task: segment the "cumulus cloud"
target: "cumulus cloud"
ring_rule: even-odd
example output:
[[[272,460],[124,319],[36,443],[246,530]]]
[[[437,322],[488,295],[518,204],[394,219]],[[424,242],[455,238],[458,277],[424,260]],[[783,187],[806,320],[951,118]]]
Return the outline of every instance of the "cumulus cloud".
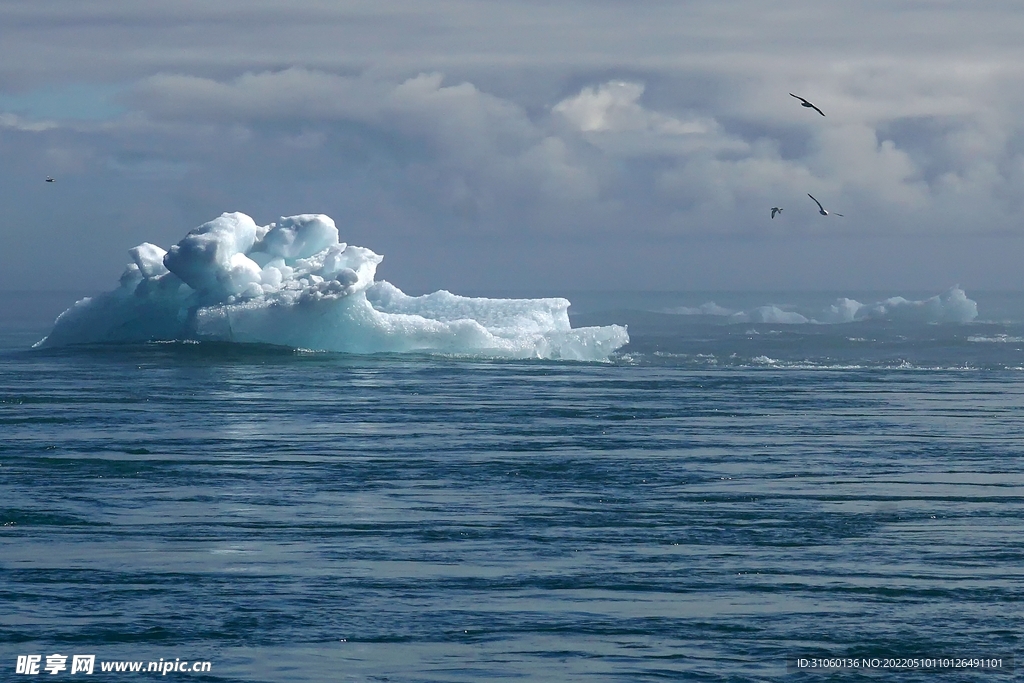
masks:
[[[131,95],[135,109],[154,126],[244,128],[243,145],[287,145],[298,157],[319,158],[329,173],[345,174],[359,167],[384,191],[398,193],[390,199],[397,206],[416,204],[409,210],[451,214],[459,224],[472,224],[477,230],[528,229],[546,209],[557,215],[560,207],[588,211],[581,203],[598,199],[601,168],[595,168],[585,149],[559,135],[547,121],[530,118],[523,105],[482,91],[470,82],[447,83],[441,73],[423,73],[397,81],[289,69],[284,71],[248,74],[226,81],[179,75],[161,75],[146,79]],[[347,148],[348,156],[330,158],[340,148]]]
[[[225,81],[185,74],[158,74],[141,80],[132,90],[130,100],[134,106],[154,117],[172,119],[199,119],[218,122],[246,122],[304,120],[334,120],[355,115],[366,117],[374,113],[372,103],[383,98],[382,84],[365,79],[348,77],[300,68],[291,68],[274,72],[245,73],[234,79]]]
[[[875,218],[888,212],[898,220],[889,230],[984,230],[1005,225],[1024,179],[1019,127],[998,111],[971,111],[968,98],[949,92],[929,77],[885,118],[883,102],[895,96],[891,85],[859,99],[855,92],[888,73],[876,64],[848,66],[818,100],[831,112],[828,118],[809,117],[784,94],[762,116],[744,99],[716,115],[679,106],[659,107],[647,103],[647,86],[641,81],[616,79],[588,85],[542,109],[531,109],[511,97],[490,93],[474,83],[429,72],[396,79],[364,74],[346,75],[302,68],[247,73],[226,80],[185,74],[160,74],[145,78],[128,92],[129,114],[111,126],[124,141],[158,130],[167,143],[206,148],[205,166],[172,151],[111,155],[107,168],[174,181],[211,171],[228,159],[263,157],[267,172],[308,164],[340,179],[360,175],[360,184],[373,184],[407,221],[435,224],[448,214],[445,228],[499,233],[535,231],[579,234],[614,231],[629,218],[632,232],[739,233],[755,229],[742,216],[781,201],[801,201],[809,191],[844,213]],[[983,206],[988,222],[957,225],[942,217],[952,204]],[[40,133],[57,124],[25,121],[6,113],[0,125]],[[808,211],[798,229],[813,226],[817,214]],[[789,148],[799,139],[797,154]]]
[[[103,121],[40,120],[0,106],[0,143],[36,175],[57,169],[93,184],[79,195],[115,239],[153,204],[169,232],[236,208],[272,221],[278,212],[322,211],[338,217],[339,228],[375,231],[398,242],[417,235],[484,236],[506,247],[526,238],[585,241],[613,235],[624,242],[686,237],[803,240],[804,236],[941,235],[1008,234],[1016,230],[1024,193],[1024,129],[1019,11],[998,3],[983,10],[927,2],[899,8],[861,0],[834,6],[800,0],[783,10],[746,0],[701,4],[558,3],[553,5],[456,1],[425,8],[419,3],[298,3],[287,11],[261,3],[120,10],[118,2],[62,3],[60,12],[29,2],[0,7],[0,21],[7,29],[0,53],[0,96],[62,88],[119,93],[121,109]],[[823,222],[806,196],[809,191],[847,219]],[[825,118],[801,108],[788,92],[805,95],[826,110]],[[143,203],[113,220],[99,202],[114,206]],[[782,218],[763,223],[770,206],[785,206]],[[77,22],[91,30],[59,30]],[[111,36],[123,36],[115,54]]]
[[[106,166],[112,170],[177,182],[197,174],[224,172],[223,163],[266,165],[261,174],[306,166],[342,180],[358,174],[358,184],[374,186],[405,222],[495,234],[531,231],[582,234],[613,232],[629,220],[631,233],[740,233],[757,229],[744,217],[778,202],[805,202],[810,191],[841,212],[872,217],[871,227],[849,221],[838,230],[870,230],[886,211],[899,220],[887,230],[983,230],[1005,224],[1023,177],[1020,153],[1013,150],[1014,127],[990,112],[969,113],[962,96],[911,93],[912,104],[894,108],[896,117],[884,118],[880,102],[851,94],[869,78],[852,68],[839,83],[841,93],[821,98],[836,115],[810,118],[783,94],[788,126],[781,126],[774,107],[762,118],[743,101],[717,116],[680,106],[651,106],[644,82],[616,79],[590,85],[561,97],[546,109],[531,109],[508,96],[498,96],[469,81],[451,81],[436,71],[393,80],[369,74],[341,75],[300,67],[217,79],[184,74],[159,74],[144,79],[129,91],[130,114],[111,126],[124,141],[156,131],[165,138],[163,153],[112,155]],[[989,222],[953,225],[940,214],[952,203],[984,205]],[[6,117],[0,123],[26,130],[47,130],[55,124]],[[813,229],[817,214],[789,212],[798,230]],[[206,160],[180,158],[190,146]],[[798,155],[787,149],[794,138],[802,140]]]
[[[638,102],[645,89],[643,84],[623,81],[611,81],[600,86],[584,88],[578,95],[559,102],[553,109],[583,132],[649,131],[666,135],[682,135],[708,133],[708,126],[698,121],[682,121],[676,118],[645,109]]]

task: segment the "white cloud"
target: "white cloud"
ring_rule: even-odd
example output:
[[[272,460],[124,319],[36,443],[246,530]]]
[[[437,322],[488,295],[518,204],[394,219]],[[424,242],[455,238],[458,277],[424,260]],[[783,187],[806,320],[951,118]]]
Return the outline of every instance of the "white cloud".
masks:
[[[128,175],[176,180],[210,175],[279,174],[284,188],[313,168],[321,178],[345,178],[398,208],[402,221],[431,225],[436,229],[512,234],[527,231],[575,235],[615,232],[628,220],[632,234],[725,234],[758,230],[747,217],[776,202],[806,203],[810,191],[840,212],[871,217],[871,227],[848,220],[842,230],[949,231],[1003,230],[1024,177],[1020,151],[1011,150],[1015,127],[1000,110],[969,111],[965,96],[946,91],[933,79],[907,93],[911,105],[893,108],[897,116],[885,118],[881,101],[894,96],[891,83],[872,98],[856,99],[856,90],[887,72],[864,74],[850,66],[828,102],[830,117],[809,116],[784,92],[771,95],[787,111],[784,125],[774,104],[762,114],[743,98],[718,118],[683,107],[664,109],[646,104],[646,87],[638,81],[614,80],[586,86],[545,110],[532,111],[512,98],[489,93],[469,81],[450,82],[436,71],[395,80],[367,74],[343,75],[298,68],[244,74],[227,80],[165,73],[144,79],[130,94],[131,114],[106,127],[126,144],[142,135],[159,141],[147,153],[114,154],[106,168]],[[957,224],[946,215],[952,203],[971,205],[989,220]],[[816,212],[788,212],[786,218],[795,230],[816,229]],[[802,148],[796,155],[788,150],[796,133]],[[341,192],[347,203],[364,202],[352,192]],[[663,85],[656,100],[670,105]],[[889,211],[893,224],[877,223]]]
[[[1017,230],[1024,194],[1024,45],[1019,40],[1024,18],[1013,3],[999,1],[980,7],[927,2],[897,5],[871,0],[829,4],[800,0],[782,6],[738,0],[717,3],[535,2],[467,0],[327,3],[298,1],[287,9],[266,2],[127,7],[112,0],[84,4],[57,0],[51,3],[8,3],[0,8],[0,95],[14,96],[79,83],[90,93],[118,83],[126,113],[87,123],[0,110],[0,144],[36,176],[56,168],[92,183],[95,191],[77,195],[97,216],[148,192],[167,219],[201,222],[226,210],[277,213],[322,211],[387,236],[487,234],[507,245],[529,234],[585,242],[598,233],[632,240],[774,234],[790,238],[825,229],[844,235],[997,235]],[[848,219],[823,226],[806,193],[813,193]],[[803,94],[823,108],[826,118],[801,108],[789,93]],[[766,207],[787,206],[783,219],[763,224]],[[110,240],[127,230],[110,219]]]
[[[0,128],[4,128],[27,132],[40,132],[57,128],[59,124],[53,121],[24,119],[16,115],[8,113],[0,113]]]
[[[647,131],[667,135],[684,135],[708,133],[708,126],[698,121],[684,121],[656,112],[649,111],[639,104],[639,100],[645,89],[643,84],[621,81],[611,81],[596,88],[587,86],[577,96],[560,101],[552,110],[564,117],[584,133],[593,132]]]

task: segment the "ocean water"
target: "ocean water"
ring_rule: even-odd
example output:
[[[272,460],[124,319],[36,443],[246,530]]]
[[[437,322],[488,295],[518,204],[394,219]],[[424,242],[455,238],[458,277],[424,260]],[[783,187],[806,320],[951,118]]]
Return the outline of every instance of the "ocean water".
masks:
[[[35,680],[16,671],[18,656],[68,655],[67,670],[35,677],[70,678],[72,655],[96,655],[94,680],[289,681],[605,681],[934,680],[935,670],[828,673],[798,668],[797,658],[998,658],[1001,672],[945,671],[939,680],[1014,680],[1024,602],[1024,293],[968,293],[979,314],[970,322],[935,322],[926,315],[894,315],[836,324],[778,322],[779,311],[811,318],[843,296],[871,304],[895,293],[569,293],[573,325],[628,324],[631,342],[605,363],[494,360],[421,355],[352,356],[230,344],[150,343],[30,350],[76,294],[0,294],[0,680]],[[210,672],[102,673],[99,662],[210,661]],[[898,294],[922,302],[935,293]]]

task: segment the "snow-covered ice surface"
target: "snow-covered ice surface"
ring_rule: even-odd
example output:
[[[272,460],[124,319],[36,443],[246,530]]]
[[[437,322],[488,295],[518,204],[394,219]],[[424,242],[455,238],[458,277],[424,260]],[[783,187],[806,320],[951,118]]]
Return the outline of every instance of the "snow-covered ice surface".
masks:
[[[59,316],[50,334],[35,345],[45,347],[95,343],[165,340],[201,340],[279,345],[302,349],[353,353],[420,352],[504,358],[535,358],[601,361],[630,340],[624,326],[615,325],[571,329],[568,314],[569,301],[562,298],[528,299],[467,298],[442,291],[422,296],[409,296],[390,283],[373,279],[383,257],[368,249],[342,243],[333,219],[319,214],[292,215],[268,226],[259,226],[245,213],[227,213],[193,230],[168,251],[147,242],[130,250],[131,260],[115,290],[79,301]]]

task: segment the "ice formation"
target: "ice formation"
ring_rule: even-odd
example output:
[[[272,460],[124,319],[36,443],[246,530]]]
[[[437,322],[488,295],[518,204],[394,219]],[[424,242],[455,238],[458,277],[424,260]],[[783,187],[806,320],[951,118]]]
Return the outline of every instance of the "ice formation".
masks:
[[[337,226],[329,216],[310,214],[286,217],[268,226],[259,226],[245,213],[227,213],[193,230],[168,251],[147,242],[130,250],[131,260],[116,290],[81,300],[59,316],[50,334],[35,346],[57,346],[88,343],[163,340],[203,340],[281,345],[295,348],[356,353],[395,352],[425,352],[493,357],[603,360],[629,340],[625,328],[617,325],[571,329],[568,316],[569,301],[561,298],[531,299],[466,298],[441,291],[423,296],[408,296],[387,281],[374,281],[376,269],[383,257],[368,249],[340,242]]]
[[[911,322],[946,323],[965,323],[973,321],[978,315],[977,303],[967,297],[965,292],[957,285],[941,295],[937,295],[923,300],[908,300],[902,297],[894,297],[872,304],[864,304],[848,298],[841,298],[824,313],[822,322],[853,322],[863,320],[889,319]]]
[[[841,298],[819,313],[806,315],[772,304],[758,307],[748,311],[727,309],[713,302],[708,302],[698,307],[676,307],[665,312],[680,315],[717,317],[726,322],[747,323],[800,324],[826,324],[847,323],[871,320],[886,320],[913,323],[969,323],[978,316],[977,303],[969,298],[959,286],[954,286],[943,294],[920,300],[911,300],[897,296],[870,304],[864,304],[849,298]]]

